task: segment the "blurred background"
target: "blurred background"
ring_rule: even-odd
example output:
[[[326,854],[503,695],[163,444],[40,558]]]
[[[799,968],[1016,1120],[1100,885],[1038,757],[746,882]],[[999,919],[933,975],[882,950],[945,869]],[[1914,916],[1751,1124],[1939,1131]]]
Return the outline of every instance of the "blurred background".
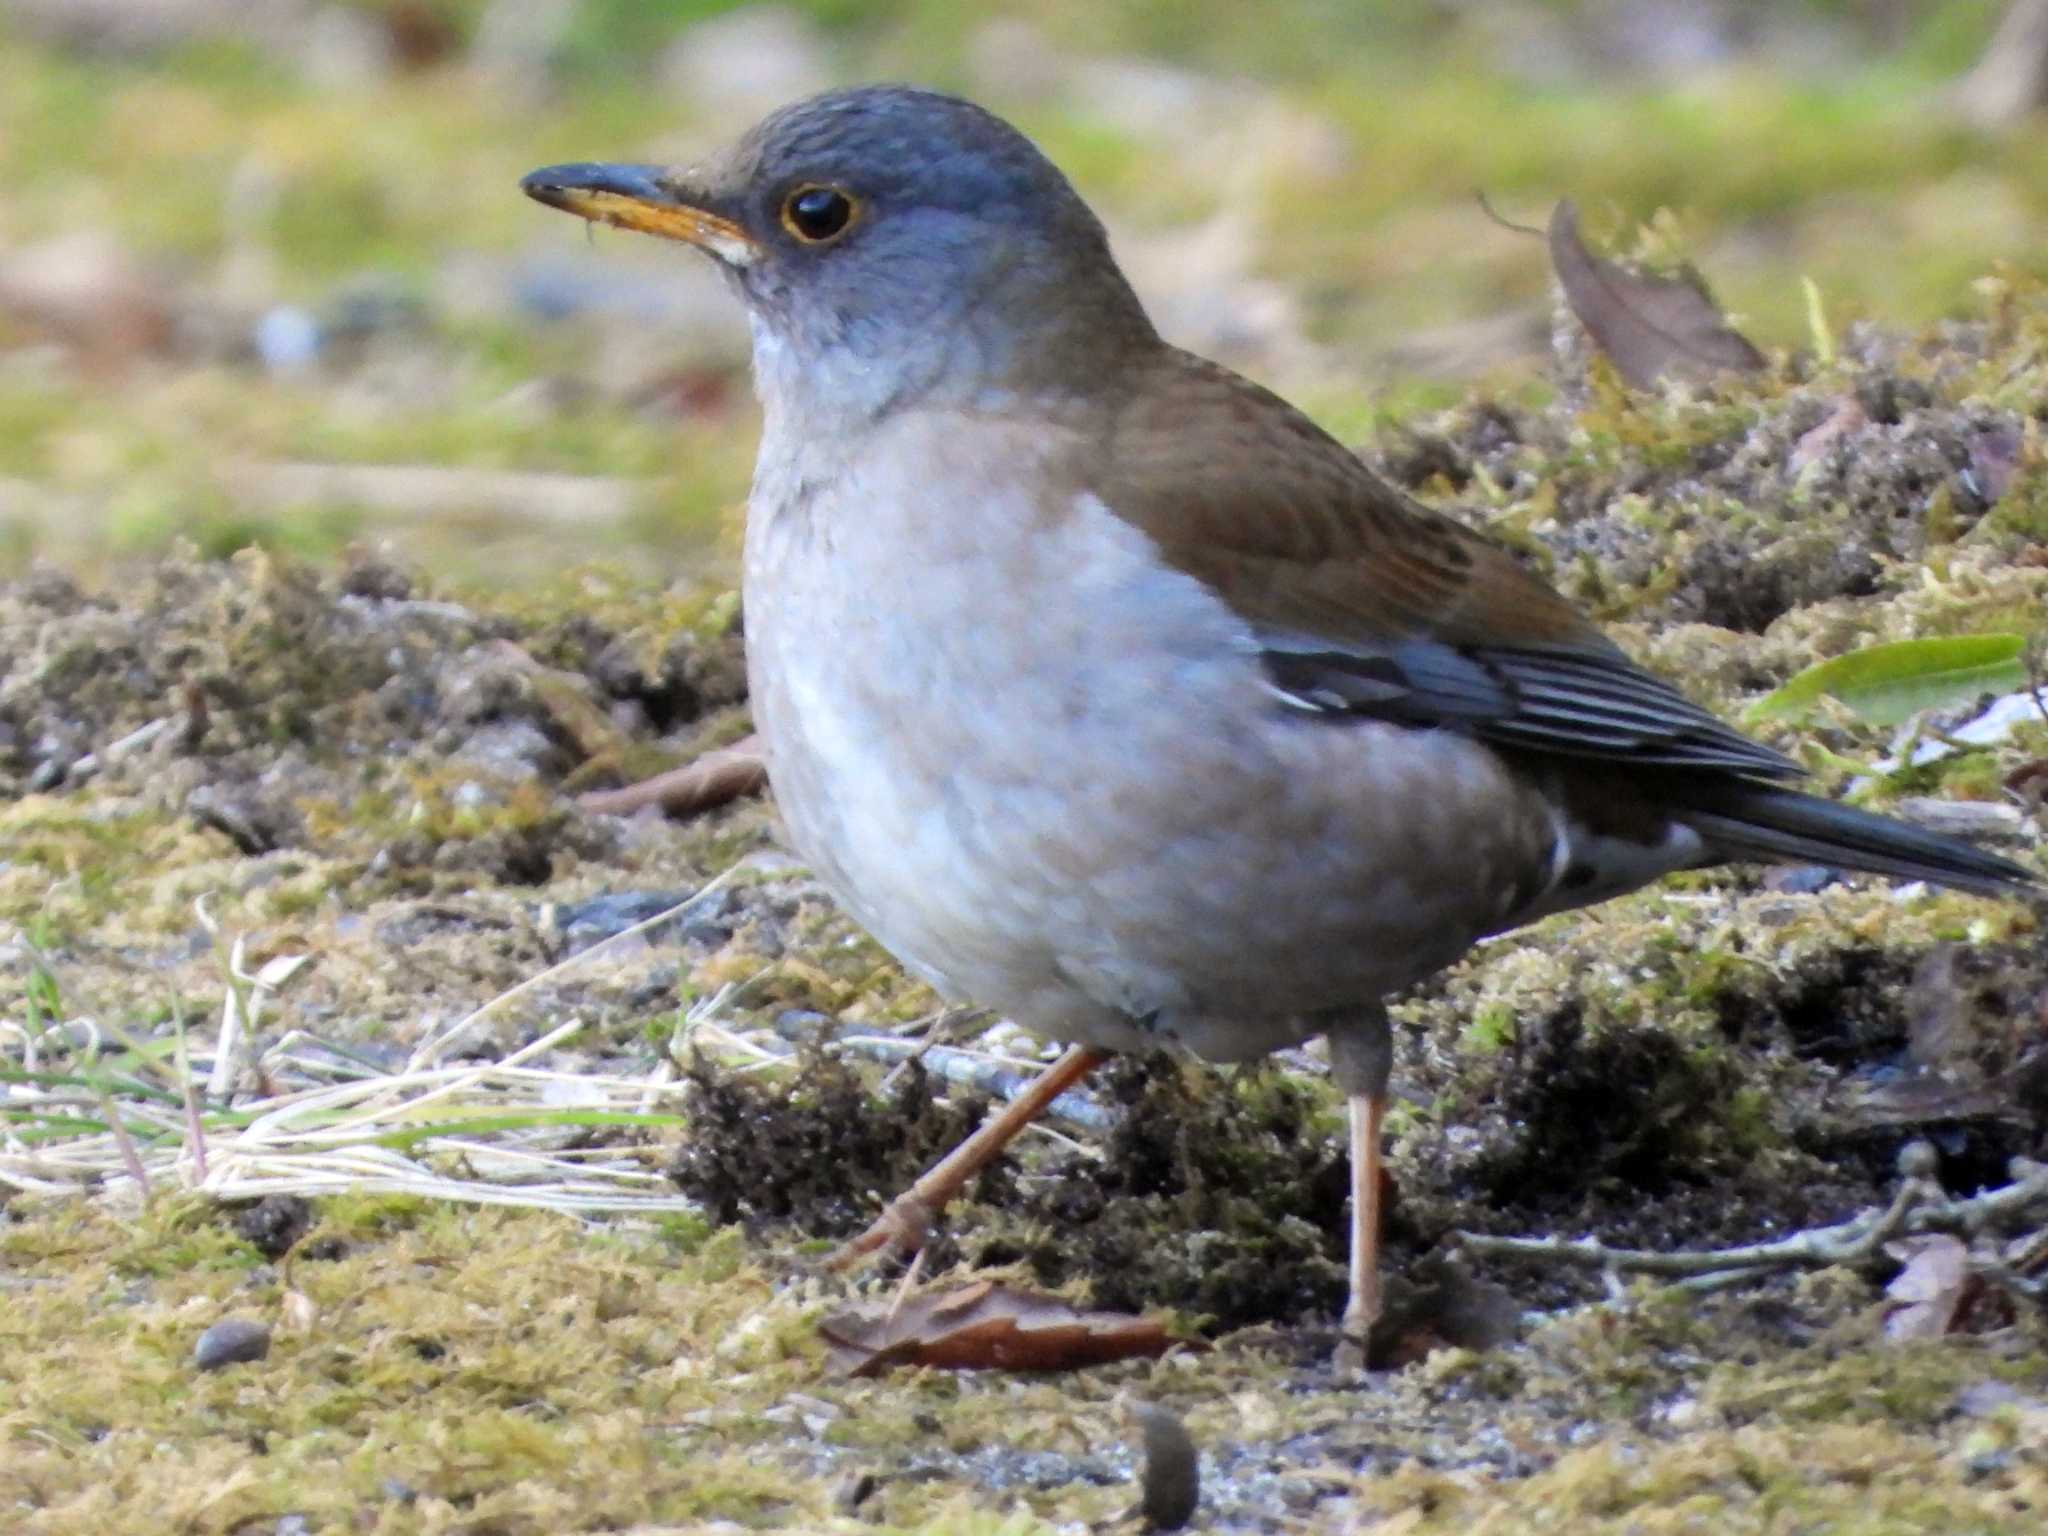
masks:
[[[2048,74],[2048,6],[1972,0],[1435,0],[964,4],[899,0],[0,0],[0,576],[46,561],[93,573],[185,536],[220,554],[254,541],[313,554],[384,539],[449,581],[518,585],[577,562],[615,562],[653,578],[722,572],[752,453],[741,315],[705,262],[673,246],[582,226],[520,197],[517,177],[544,162],[690,158],[784,101],[836,83],[902,78],[971,94],[1031,132],[1108,218],[1119,252],[1168,335],[1273,383],[1347,438],[1483,388],[1541,392],[1552,320],[1545,245],[1486,216],[1541,225],[1558,197],[1576,198],[1592,238],[1624,253],[1690,257],[1743,329],[1768,349],[1809,342],[1811,281],[1832,327],[1866,316],[1904,329],[1982,310],[1978,279],[2041,273],[2048,220],[2048,142],[2035,115]]]

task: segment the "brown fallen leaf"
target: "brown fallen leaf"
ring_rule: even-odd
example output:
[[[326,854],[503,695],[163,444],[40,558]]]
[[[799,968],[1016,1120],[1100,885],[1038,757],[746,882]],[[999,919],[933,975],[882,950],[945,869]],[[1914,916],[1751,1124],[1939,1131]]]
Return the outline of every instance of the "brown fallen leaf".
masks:
[[[1131,1358],[1155,1358],[1184,1341],[1172,1337],[1160,1320],[1113,1312],[1079,1310],[1059,1297],[984,1280],[952,1291],[912,1296],[898,1305],[849,1308],[826,1317],[818,1327],[829,1348],[828,1366],[836,1375],[871,1376],[902,1365],[948,1369],[1069,1370]]]
[[[464,45],[463,34],[446,8],[425,0],[393,0],[383,10],[382,21],[394,62],[407,71],[418,71],[432,68],[458,53]]]
[[[618,789],[591,791],[577,797],[583,809],[600,814],[629,815],[648,805],[659,805],[668,816],[680,819],[699,814],[761,789],[767,783],[765,758],[758,735],[750,735],[725,748],[712,751],[686,765]]]
[[[1905,1265],[1887,1288],[1887,1296],[1894,1304],[1883,1321],[1886,1337],[1895,1342],[1942,1337],[1956,1328],[1958,1318],[1972,1289],[1983,1282],[1970,1271],[1967,1248],[1960,1240],[1948,1234],[1932,1234],[1904,1239],[1886,1245],[1886,1251]]]
[[[1699,279],[1694,274],[1663,276],[1634,272],[1616,262],[1593,255],[1580,238],[1576,205],[1568,198],[1556,205],[1547,233],[1552,262],[1571,310],[1630,387],[1649,389],[1661,378],[1702,381],[1724,371],[1755,372],[1766,367],[1766,358],[1745,338],[1729,327]]]

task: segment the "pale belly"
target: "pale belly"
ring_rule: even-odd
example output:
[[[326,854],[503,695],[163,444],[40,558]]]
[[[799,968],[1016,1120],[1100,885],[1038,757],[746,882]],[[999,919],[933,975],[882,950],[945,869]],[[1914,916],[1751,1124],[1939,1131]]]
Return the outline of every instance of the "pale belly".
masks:
[[[950,997],[991,1006],[1050,1037],[1124,1049],[1166,1036],[1216,1060],[1251,1057],[1323,1030],[1318,1014],[1363,1005],[1444,965],[1500,921],[1552,855],[1557,833],[1547,809],[1483,746],[1448,733],[1303,717],[1269,692],[1243,627],[1205,588],[1160,566],[1140,535],[1098,507],[1079,504],[1048,522],[986,485],[974,529],[947,523],[941,476],[912,487],[853,469],[825,494],[762,505],[778,488],[758,487],[748,535],[747,632],[756,721],[767,744],[773,790],[796,848],[855,917],[907,965]]]

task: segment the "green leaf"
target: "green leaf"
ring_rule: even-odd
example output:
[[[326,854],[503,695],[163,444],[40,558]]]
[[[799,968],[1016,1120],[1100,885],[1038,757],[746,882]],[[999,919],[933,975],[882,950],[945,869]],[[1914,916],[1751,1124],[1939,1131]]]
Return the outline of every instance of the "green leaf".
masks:
[[[2025,685],[2029,677],[2021,658],[2026,639],[2013,633],[1924,638],[1876,644],[1812,666],[1748,709],[1744,720],[1801,719],[1812,713],[1822,698],[1833,698],[1872,725],[1894,726],[1925,710],[1960,705],[1986,693],[2010,692]]]

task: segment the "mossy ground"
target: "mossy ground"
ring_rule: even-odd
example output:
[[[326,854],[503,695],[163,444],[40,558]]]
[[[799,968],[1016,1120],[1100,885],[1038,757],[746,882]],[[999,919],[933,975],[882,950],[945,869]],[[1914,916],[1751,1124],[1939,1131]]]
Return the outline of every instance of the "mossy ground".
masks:
[[[592,816],[570,797],[729,741],[746,727],[726,524],[744,488],[752,428],[734,332],[673,333],[629,315],[548,324],[501,296],[528,241],[603,262],[510,193],[520,171],[580,154],[668,154],[726,126],[630,65],[700,8],[583,5],[540,99],[455,69],[403,72],[363,92],[309,90],[232,38],[153,57],[78,53],[26,34],[0,47],[0,200],[11,240],[104,226],[158,267],[205,327],[250,319],[221,293],[252,245],[275,264],[254,300],[327,303],[373,269],[408,301],[309,376],[271,378],[232,340],[104,369],[30,327],[0,331],[0,475],[50,498],[1,532],[0,807],[0,1016],[90,1020],[153,1048],[220,1011],[226,980],[192,903],[265,955],[314,954],[269,1019],[382,1060],[587,943],[611,897],[692,889],[748,856],[748,871],[693,921],[550,979],[493,1014],[485,1054],[583,1017],[574,1069],[703,1073],[689,1137],[614,1139],[702,1196],[707,1214],[652,1226],[354,1196],[250,1214],[161,1190],[146,1204],[12,1197],[0,1210],[0,1523],[38,1533],[794,1528],[1015,1534],[1105,1520],[1133,1502],[1114,1396],[1135,1391],[1181,1413],[1202,1449],[1211,1528],[1403,1531],[2034,1531],[2048,1502],[2048,1351],[2033,1309],[1990,1331],[1906,1345],[1883,1334],[1882,1273],[1824,1272],[1715,1297],[1641,1289],[1610,1305],[1578,1276],[1489,1267],[1517,1337],[1487,1348],[1440,1347],[1350,1389],[1324,1365],[1344,1254],[1340,1109],[1311,1056],[1224,1074],[1166,1060],[1120,1064],[1097,1090],[1124,1113],[1108,1137],[1031,1141],[948,1218],[932,1259],[1032,1276],[1105,1305],[1167,1307],[1215,1349],[1068,1377],[824,1378],[812,1325],[844,1292],[809,1266],[973,1113],[915,1078],[816,1063],[748,1077],[684,1021],[707,998],[735,1031],[796,1011],[896,1027],[937,1007],[785,860],[759,801],[684,826]],[[1304,4],[1285,15],[1041,5],[1033,22],[1069,60],[1152,52],[1198,79],[1260,75],[1228,148],[1060,95],[1006,102],[1128,230],[1185,234],[1218,212],[1251,219],[1258,256],[1206,295],[1222,348],[1314,407],[1395,478],[1509,541],[1699,699],[1731,715],[1814,660],[1878,638],[2040,628],[2048,600],[2048,299],[2038,287],[2039,143],[1975,141],[1936,102],[1979,36],[1958,6],[1840,79],[1732,69],[1680,90],[1632,82],[1553,91],[1504,77],[1395,8]],[[1695,876],[1501,939],[1398,1002],[1390,1269],[1425,1288],[1454,1232],[1570,1234],[1662,1248],[1768,1237],[1884,1200],[1902,1141],[1928,1135],[1959,1194],[2048,1138],[2047,971],[2037,913],[2007,902],[1739,871]],[[1579,195],[1597,232],[1680,204],[1693,253],[1776,361],[1759,379],[1636,396],[1569,344],[1553,366],[1507,361],[1475,388],[1374,363],[1407,330],[1543,297],[1543,252],[1467,210],[1475,183],[1507,201]],[[353,505],[256,506],[230,467],[298,460],[611,475],[636,486],[623,524],[540,527],[492,512],[414,523]],[[808,5],[841,71],[979,87],[972,31],[955,7]],[[2048,744],[2040,724],[1856,791],[1985,799]],[[1762,728],[1836,791],[1894,744],[1847,714]],[[195,1338],[228,1313],[278,1328],[268,1359],[200,1375]],[[1300,297],[1292,319],[1263,329],[1234,307],[1270,278]],[[267,212],[248,222],[222,190],[238,172]],[[1817,335],[1797,275],[1814,276],[1827,311]],[[853,1513],[837,1501],[864,1472],[880,1485]]]
[[[301,1254],[275,1265],[235,1230],[234,1213],[171,1199],[138,1213],[81,1203],[41,1211],[0,1231],[8,1299],[0,1323],[11,1367],[0,1490],[16,1529],[32,1532],[266,1531],[284,1529],[471,1532],[739,1528],[1018,1534],[1108,1518],[1132,1502],[1115,1397],[1135,1392],[1179,1413],[1205,1452],[1206,1528],[1457,1530],[2015,1532],[2036,1530],[2048,1488],[2038,1387],[2048,1363],[2037,1318],[1988,1336],[1900,1346],[1883,1340],[1863,1284],[1833,1274],[1735,1299],[1651,1295],[1534,1324],[1517,1344],[1480,1354],[1448,1349],[1364,1389],[1337,1389],[1280,1336],[1240,1333],[1215,1352],[1056,1378],[914,1375],[863,1383],[820,1379],[811,1329],[827,1293],[737,1230],[586,1228],[546,1216],[358,1199],[322,1201]],[[297,1325],[279,1329],[267,1360],[200,1376],[189,1365],[193,1337],[224,1313],[277,1321],[291,1292]],[[865,1473],[879,1486],[854,1514],[836,1503]]]
[[[1224,1525],[1337,1527],[1374,1511],[1410,1530],[1562,1521],[1583,1529],[1911,1530],[1954,1508],[1988,1530],[2028,1528],[2044,1491],[2039,1321],[2030,1309],[1996,1331],[1906,1347],[1883,1337],[1881,1273],[1817,1275],[1728,1299],[1645,1293],[1616,1309],[1580,1278],[1494,1266],[1484,1276],[1509,1309],[1549,1315],[1483,1351],[1446,1345],[1356,1391],[1336,1387],[1323,1364],[1341,1281],[1344,1198],[1338,1104],[1307,1062],[1222,1074],[1168,1061],[1122,1064],[1101,1085],[1120,1128],[1078,1154],[1031,1145],[949,1217],[932,1260],[1029,1274],[1107,1305],[1169,1307],[1218,1350],[1054,1381],[902,1377],[856,1386],[823,1379],[810,1326],[839,1288],[809,1274],[820,1240],[846,1232],[973,1115],[908,1078],[875,1101],[872,1072],[813,1063],[748,1086],[712,1053],[677,1169],[708,1215],[656,1229],[394,1202],[326,1200],[287,1260],[266,1260],[267,1227],[165,1192],[144,1210],[16,1198],[5,1216],[6,1356],[19,1363],[5,1492],[35,1530],[246,1529],[298,1512],[315,1528],[535,1530],[707,1522],[992,1530],[1019,1508],[1051,1521],[1109,1516],[1130,1500],[1110,1399],[1131,1388],[1182,1411],[1208,1456],[1210,1512]],[[584,898],[695,886],[747,853],[766,858],[699,921],[541,987],[492,1021],[502,1046],[574,1011],[597,1026],[577,1063],[643,1073],[678,1049],[680,1009],[736,981],[725,1024],[764,1024],[793,1008],[888,1026],[933,1006],[775,853],[768,809],[749,802],[688,826],[591,817],[563,794],[726,739],[740,727],[731,604],[596,572],[530,595],[453,601],[416,571],[363,555],[330,567],[254,554],[223,563],[180,553],[100,592],[41,574],[4,592],[9,853],[0,892],[35,959],[46,1017],[92,1016],[145,1040],[220,1007],[219,958],[194,932],[195,897],[263,954],[290,944],[317,956],[278,1022],[386,1053],[567,953]],[[1814,890],[1741,871],[1694,877],[1500,939],[1399,1003],[1391,1267],[1412,1289],[1456,1231],[1581,1233],[1656,1248],[1746,1240],[1841,1217],[1886,1198],[1899,1143],[1931,1135],[1959,1193],[1997,1181],[2009,1156],[2041,1154],[2048,1107],[2037,1050],[2048,965],[2025,907],[1857,881]],[[1615,420],[1653,413],[1681,439],[1724,433],[1731,398],[1593,398],[1583,407],[1479,403],[1415,426],[1454,459],[1491,454],[1500,503],[1469,515],[1603,576],[1637,648],[1725,709],[1779,681],[1821,645],[2003,622],[2048,595],[2032,534],[1989,511],[1945,540],[1887,557],[1874,591],[1819,595],[1748,631],[1696,621],[1671,587],[1630,589],[1607,550],[1681,543],[1659,494],[1635,504],[1574,477],[1644,475]],[[282,1321],[287,1286],[315,1313],[263,1362],[201,1377],[188,1364],[197,1332],[228,1312]],[[2033,726],[2012,742],[1873,787],[1979,795],[2048,740]],[[1766,379],[1732,397],[1764,438],[1811,414],[1799,379]],[[1891,522],[1877,494],[1810,506],[1836,549]],[[1842,762],[1879,756],[1886,740],[1850,719],[1807,730]],[[835,1489],[864,1472],[882,1479],[863,1516],[834,1514]],[[1945,431],[1935,397],[1911,423],[1869,426],[1875,463],[1889,434]],[[1562,482],[1586,500],[1569,520],[1540,504]],[[168,723],[124,757],[103,748],[157,719]],[[1766,512],[1783,488],[1774,470],[1749,495]]]

